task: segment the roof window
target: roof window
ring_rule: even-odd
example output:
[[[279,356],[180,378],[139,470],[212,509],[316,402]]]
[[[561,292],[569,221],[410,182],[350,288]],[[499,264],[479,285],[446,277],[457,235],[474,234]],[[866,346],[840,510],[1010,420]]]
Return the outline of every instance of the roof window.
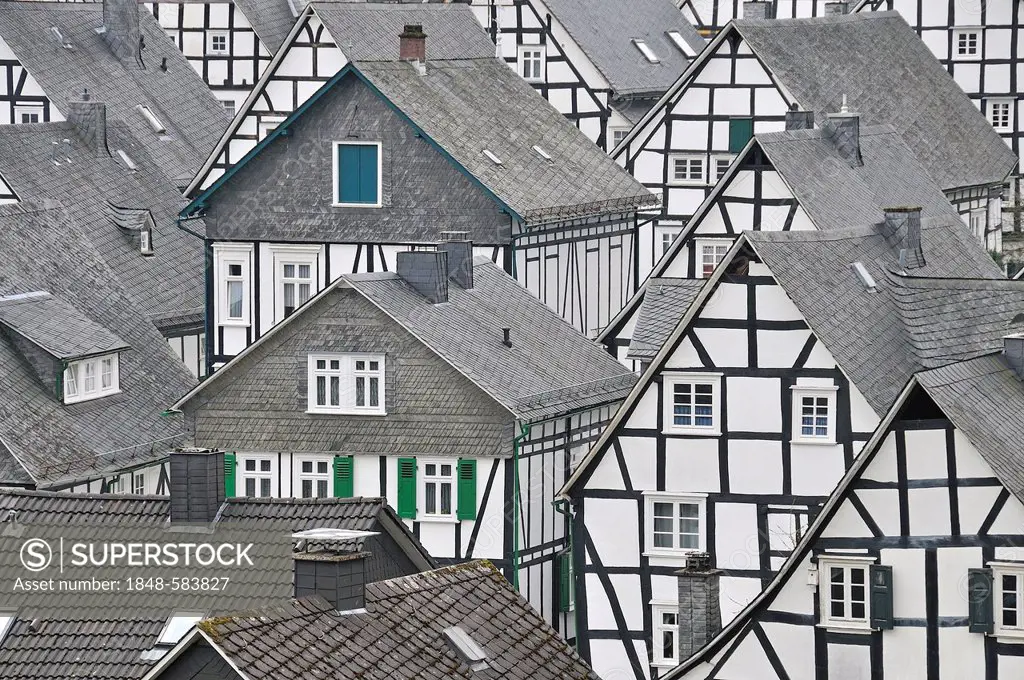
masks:
[[[483,153],[493,164],[500,166],[504,164],[494,153],[487,149],[483,149]]]
[[[0,644],[2,644],[13,625],[16,619],[16,612],[7,610],[9,611],[0,611]]]
[[[155,133],[162,134],[166,132],[166,129],[160,120],[152,111],[149,107],[140,104],[136,106],[136,108],[146,120]]]
[[[670,39],[681,52],[688,57],[694,57],[697,55],[697,51],[687,43],[679,31],[667,31],[667,34]]]
[[[201,620],[205,617],[205,613],[187,612],[174,612],[168,619],[157,641],[157,645],[174,646]]]
[[[633,39],[632,42],[643,55],[650,63],[660,63],[659,59],[645,41],[637,39]]]
[[[858,261],[851,264],[851,266],[858,277],[869,292],[876,292],[876,283],[874,279],[862,262]]]
[[[533,150],[546,161],[552,161],[552,157],[541,147],[538,145],[533,145]]]
[[[124,150],[118,149],[116,152],[123,165],[128,169],[133,172],[137,170],[137,166],[133,160]]]
[[[458,626],[443,629],[443,634],[447,641],[470,667],[473,672],[488,669],[487,654],[470,636],[466,631]]]

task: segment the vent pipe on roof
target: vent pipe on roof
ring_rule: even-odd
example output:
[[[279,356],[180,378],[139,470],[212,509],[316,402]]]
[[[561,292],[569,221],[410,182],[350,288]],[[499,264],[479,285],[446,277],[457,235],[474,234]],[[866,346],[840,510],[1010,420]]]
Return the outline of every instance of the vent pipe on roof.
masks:
[[[828,114],[828,123],[826,129],[839,155],[848,162],[851,167],[859,167],[863,166],[860,143],[860,115],[849,111],[845,95],[843,95],[842,107],[838,113]]]
[[[824,16],[844,15],[849,13],[849,3],[844,0],[837,0],[839,1],[826,2],[824,6]]]
[[[785,115],[785,130],[789,131],[796,130],[813,129],[814,125],[814,112],[800,110],[798,105],[794,101]]]
[[[85,88],[79,100],[69,100],[67,120],[73,127],[77,135],[96,156],[110,156],[107,144],[106,108],[104,102],[92,101],[89,92]]]
[[[760,0],[749,0],[743,3],[743,12],[742,17],[745,19],[774,19],[774,6],[773,2]]]
[[[677,614],[679,659],[688,658],[704,646],[721,631],[722,626],[720,606],[720,571],[714,568],[710,555],[706,553],[689,553],[686,558],[686,567],[675,572],[678,582],[678,607]]]
[[[421,250],[399,252],[397,256],[396,274],[433,304],[448,302],[448,267],[447,252],[435,249],[419,249]]]
[[[399,52],[400,60],[413,63],[421,75],[426,74],[426,40],[427,36],[424,32],[421,24],[407,24],[400,35]]]
[[[511,328],[507,327],[502,328],[503,334],[503,344],[510,349],[513,345],[511,338]]]
[[[142,66],[141,53],[143,45],[139,20],[139,5],[137,0],[103,0],[103,26],[100,30],[105,41],[116,56],[122,60],[133,60]]]
[[[1024,334],[1009,335],[1004,337],[1004,356],[1012,369],[1020,379],[1024,380]]]
[[[443,241],[439,244],[438,249],[447,254],[448,274],[449,279],[455,282],[462,288],[468,290],[474,287],[473,242],[466,238],[466,232],[452,232],[442,232]]]
[[[335,550],[322,548],[322,549],[301,551],[293,553],[294,598],[301,598],[316,595],[322,597],[338,611],[346,612],[365,608],[365,589],[366,583],[365,562],[370,553]]]
[[[883,230],[886,237],[890,239],[898,239],[901,247],[900,252],[900,266],[904,269],[914,269],[922,267],[926,264],[922,243],[921,227],[922,211],[921,207],[894,207],[884,209],[885,219]]]
[[[215,518],[226,497],[225,488],[225,456],[223,451],[204,449],[179,449],[171,452],[169,458],[170,518],[172,523],[211,523]]]

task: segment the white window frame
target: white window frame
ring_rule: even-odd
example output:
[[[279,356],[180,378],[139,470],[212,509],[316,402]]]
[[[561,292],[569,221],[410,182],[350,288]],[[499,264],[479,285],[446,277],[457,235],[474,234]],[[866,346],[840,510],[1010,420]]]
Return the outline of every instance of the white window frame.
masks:
[[[660,59],[644,39],[631,39],[634,45],[648,62],[654,64],[660,63]]]
[[[310,285],[310,294],[306,301],[315,297],[319,290],[319,258],[321,250],[321,246],[283,245],[271,245],[270,249],[273,256],[274,304],[275,322],[279,322],[285,319],[284,290],[287,282],[284,276],[284,266],[293,264],[296,268],[296,276],[292,278],[292,282],[297,284],[302,279],[297,276],[299,266],[310,266],[310,276],[308,280]],[[296,308],[302,307],[300,303]]]
[[[349,140],[345,141],[335,141],[332,145],[332,169],[333,173],[332,182],[332,206],[337,207],[378,208],[383,206],[382,179],[383,155],[382,142],[367,140]],[[343,145],[364,146],[376,145],[377,149],[377,203],[364,203],[338,202],[339,192],[339,160],[338,147]]]
[[[663,433],[668,434],[695,434],[709,436],[719,436],[721,432],[721,389],[722,373],[708,372],[706,373],[666,374],[663,378]],[[711,417],[712,425],[678,425],[674,423],[674,401],[675,387],[682,384],[699,385],[712,385],[711,403],[712,411]],[[695,418],[697,414],[691,413],[691,419]]]
[[[768,544],[769,550],[784,550],[790,553],[808,532],[811,521],[811,510],[808,506],[790,505],[769,505],[767,509],[768,527]],[[785,517],[788,525],[784,532],[772,532],[772,517]],[[778,548],[773,547],[773,539],[785,540],[786,545]]]
[[[836,444],[836,428],[837,398],[838,386],[813,386],[797,384],[791,387],[792,419],[791,442],[800,444],[831,445]],[[817,399],[823,397],[828,399],[826,415],[827,420],[826,435],[822,436],[810,435],[804,435],[802,431],[802,407],[804,398],[813,398]]]
[[[417,462],[417,466],[421,472],[417,475],[417,502],[419,506],[416,519],[420,521],[456,522],[458,484],[457,475],[457,459],[428,459]],[[450,506],[450,513],[427,513],[427,485],[431,483],[438,484],[449,483],[451,487]],[[447,476],[440,474],[440,468],[443,464],[451,467],[451,474]],[[441,503],[440,485],[436,490],[436,497],[435,508],[439,510]],[[436,475],[427,475],[428,467],[437,465]]]
[[[386,356],[379,354],[353,353],[316,353],[308,355],[307,413],[346,415],[386,416]],[[356,378],[378,378],[378,406],[359,406],[355,405]],[[317,377],[327,377],[326,393],[330,396],[330,378],[339,377],[339,405],[317,405]],[[380,367],[375,372],[369,369],[369,362],[377,362]],[[327,361],[327,368],[317,368],[317,361]],[[366,362],[366,368],[361,371],[356,368],[358,362]],[[339,369],[330,369],[331,361],[339,361]],[[369,401],[369,381],[367,380],[364,394]]]
[[[669,171],[668,184],[672,186],[703,186],[707,184],[707,156],[703,154],[684,154],[671,154],[669,157]],[[688,177],[682,179],[676,178],[676,165],[677,161],[686,161],[688,170]],[[689,177],[692,165],[695,161],[699,163],[699,177],[695,178]]]
[[[16,124],[33,124],[23,122],[21,118],[23,114],[37,115],[39,123],[44,122],[44,106],[41,104],[22,104],[13,106],[14,122]]]
[[[683,227],[673,227],[658,225],[655,229],[657,236],[658,255],[659,259],[664,256],[676,238],[681,232]]]
[[[223,326],[235,326],[246,327],[250,325],[251,312],[250,301],[252,281],[250,264],[252,252],[252,247],[222,246],[215,244],[214,249],[216,268],[217,303],[216,308],[217,324]],[[241,281],[242,287],[242,308],[240,317],[229,317],[230,304],[228,293],[228,281]],[[230,265],[241,265],[241,276],[235,276],[230,274]]]
[[[999,638],[1009,638],[1015,641],[1024,639],[1024,563],[1016,562],[1000,562],[994,561],[988,563],[988,567],[992,569],[993,581],[993,617],[994,621],[993,634]],[[1017,578],[1016,597],[1017,626],[1005,626],[1002,622],[1004,588],[1002,582],[1004,576],[1013,576]]]
[[[145,471],[136,471],[131,473],[132,477],[132,493],[135,495],[144,495],[146,488],[146,476]]]
[[[332,462],[330,458],[311,456],[297,457],[295,458],[296,472],[296,484],[291,495],[297,498],[330,498],[333,494],[333,485]],[[312,495],[305,497],[303,489],[303,482],[310,482]],[[318,482],[325,482],[326,495],[320,496],[317,492]],[[302,468],[306,463],[310,464],[311,471],[307,472]],[[322,473],[316,470],[321,465],[326,466],[326,471]]]
[[[987,208],[976,208],[970,210],[968,216],[969,226],[974,236],[983,242],[987,232],[987,217],[988,213]]]
[[[870,566],[876,562],[874,557],[841,556],[821,555],[817,560],[818,582],[818,602],[821,626],[826,628],[850,631],[871,631]],[[831,616],[831,571],[832,567],[845,569],[844,590],[844,612],[849,613],[852,602],[850,570],[857,568],[862,569],[864,573],[863,581],[864,615],[862,619],[849,616],[835,617]]]
[[[220,100],[221,104],[224,109],[233,119],[236,114],[237,110],[237,105],[235,100],[222,99],[224,100]]]
[[[652,601],[650,605],[652,610],[652,644],[653,658],[652,665],[661,668],[673,668],[679,665],[679,651],[680,647],[679,630],[679,609],[678,604],[665,601]],[[674,654],[670,656],[664,656],[661,637],[664,632],[674,632]],[[675,614],[675,624],[673,625],[663,623],[663,614]]]
[[[1016,104],[1016,100],[1011,98],[984,98],[985,115],[995,131],[1000,132],[1012,132],[1014,125],[1014,109]],[[1006,125],[998,125],[994,115],[994,109],[996,105],[1007,106]]]
[[[711,166],[709,169],[709,178],[713,177],[715,185],[723,179],[729,168],[735,159],[735,155],[731,154],[716,154],[711,157]],[[724,163],[724,169],[719,173],[719,164]],[[708,183],[711,183],[710,178]]]
[[[64,398],[65,405],[93,400],[119,393],[119,354],[111,353],[68,362],[63,372]],[[103,386],[103,379],[105,363],[109,361],[111,378],[109,385]],[[91,378],[93,388],[86,392],[87,378]],[[74,394],[69,394],[68,385],[74,385]]]
[[[645,533],[644,556],[684,558],[689,554],[697,552],[706,552],[707,541],[706,512],[707,495],[702,493],[676,493],[647,491],[643,493],[645,500]],[[679,518],[677,514],[678,504],[685,504],[697,505],[698,515],[698,546],[694,548],[688,548],[678,547],[680,528],[678,524]],[[673,547],[656,547],[654,539],[655,530],[654,517],[654,507],[656,503],[673,503]]]
[[[665,33],[674,44],[686,57],[691,58],[696,57],[698,53],[697,50],[690,46],[680,32],[675,30],[670,30]]]
[[[618,146],[629,132],[631,128],[627,126],[608,126],[609,151],[612,150]],[[617,142],[615,136],[620,134],[620,138]]]
[[[207,53],[213,55],[226,55],[230,54],[231,48],[231,40],[230,31],[226,30],[212,30],[207,32]],[[216,38],[224,38],[224,49],[214,47]]]
[[[251,497],[264,498],[275,498],[275,489],[277,478],[276,468],[278,463],[273,455],[248,455],[238,454],[237,466],[238,485],[241,489],[242,495],[248,497],[246,483],[249,479],[253,480],[254,495]],[[261,483],[264,479],[269,481],[269,496],[261,495]],[[248,470],[247,467],[249,462],[253,462],[254,470]],[[268,462],[267,468],[263,469],[262,462]]]
[[[286,120],[286,116],[274,115],[267,115],[259,117],[257,124],[257,143],[263,140],[267,137],[281,124]]]
[[[544,82],[546,77],[546,53],[545,46],[541,44],[519,44],[517,47],[517,73],[527,82],[535,83],[540,82]],[[529,61],[532,63],[539,63],[539,75],[533,75],[529,76],[525,75],[525,68],[527,61],[527,53],[530,53]],[[539,58],[533,57],[534,53],[538,54]]]
[[[708,239],[694,239],[693,244],[695,251],[695,278],[708,278],[712,275],[724,258],[733,244],[733,240],[721,239]],[[717,261],[710,272],[705,273],[704,268],[704,248],[714,248],[712,255]],[[720,249],[723,249],[720,258],[718,253]]]
[[[174,612],[167,620],[163,629],[157,641],[156,646],[173,647],[191,631],[199,621],[206,617],[206,613],[194,612]]]
[[[983,27],[976,26],[974,27],[953,27],[952,52],[951,59],[955,61],[981,61],[983,52],[984,31]],[[976,34],[976,50],[974,54],[966,53],[961,53],[959,47],[961,36],[966,36],[972,34]]]

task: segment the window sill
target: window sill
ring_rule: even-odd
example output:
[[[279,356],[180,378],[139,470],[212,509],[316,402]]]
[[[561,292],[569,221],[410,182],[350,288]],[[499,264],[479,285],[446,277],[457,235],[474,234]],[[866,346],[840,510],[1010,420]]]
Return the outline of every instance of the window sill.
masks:
[[[834,440],[814,440],[792,439],[789,444],[796,446],[819,446],[823,447],[828,446],[836,446],[837,442]]]
[[[419,513],[415,521],[421,522],[441,524],[450,524],[455,525],[462,521],[453,516],[449,517],[445,516],[432,516]]]
[[[670,180],[667,184],[667,186],[674,187],[705,187],[712,186],[703,180]]]
[[[86,403],[95,401],[120,394],[122,391],[118,389],[97,394],[87,395],[78,397],[74,397],[69,400],[65,396],[63,403],[66,405],[72,405]]]
[[[662,433],[666,435],[701,435],[711,437],[716,437],[721,436],[721,432],[720,428],[665,428]]]
[[[647,550],[642,553],[643,557],[651,557],[676,559],[684,561],[692,554],[702,552],[698,549],[687,549],[685,550],[674,550],[670,551],[666,550]]]
[[[1001,631],[989,635],[995,638],[998,642],[1010,644],[1015,644],[1019,645],[1024,644],[1024,631],[1019,632],[1013,631]]]
[[[677,667],[680,665],[676,662],[670,661],[655,661],[651,663],[652,667],[664,669],[672,669]]]
[[[347,416],[358,416],[379,417],[383,417],[387,415],[387,412],[369,411],[353,411],[331,410],[317,410],[307,409],[305,413],[313,415]]]
[[[846,633],[868,635],[876,631],[869,627],[860,627],[852,624],[822,623],[817,623],[816,627],[839,633]]]
[[[383,204],[379,202],[375,203],[341,203],[335,202],[331,203],[332,207],[347,208],[381,208]]]
[[[250,322],[245,320],[229,319],[226,319],[218,321],[218,325],[228,327],[250,327]]]

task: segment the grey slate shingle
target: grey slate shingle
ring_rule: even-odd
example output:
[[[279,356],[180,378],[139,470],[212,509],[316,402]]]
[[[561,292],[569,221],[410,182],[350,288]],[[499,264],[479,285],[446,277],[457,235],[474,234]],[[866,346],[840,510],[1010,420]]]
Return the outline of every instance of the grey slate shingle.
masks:
[[[677,322],[686,312],[705,283],[704,279],[652,278],[647,281],[647,289],[640,308],[628,351],[628,358],[636,360],[649,361],[654,358],[658,351],[671,334]]]
[[[272,55],[276,53],[297,20],[289,5],[289,0],[231,0],[242,13],[252,26],[258,37]],[[305,3],[301,0],[293,0],[300,10]]]
[[[57,359],[68,360],[127,349],[128,345],[109,330],[91,320],[84,314],[70,305],[46,292],[38,292],[0,297],[0,325],[19,334],[43,349]]]

